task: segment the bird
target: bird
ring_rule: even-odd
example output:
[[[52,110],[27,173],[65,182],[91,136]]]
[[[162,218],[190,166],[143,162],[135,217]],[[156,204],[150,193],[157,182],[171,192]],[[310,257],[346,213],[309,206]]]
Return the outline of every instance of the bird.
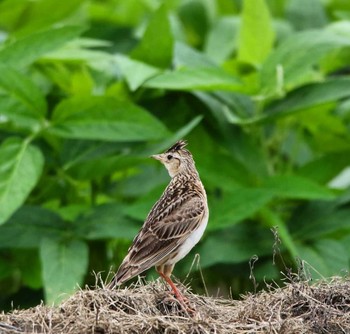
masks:
[[[187,301],[170,278],[176,263],[185,257],[201,238],[208,223],[209,212],[206,192],[196,169],[192,154],[185,147],[188,141],[180,140],[163,153],[150,156],[160,161],[166,168],[171,178],[170,182],[159,199],[154,205],[150,211],[141,229],[134,239],[123,261],[109,285],[113,288],[120,285],[154,266],[159,275],[169,284],[176,298],[183,304]]]

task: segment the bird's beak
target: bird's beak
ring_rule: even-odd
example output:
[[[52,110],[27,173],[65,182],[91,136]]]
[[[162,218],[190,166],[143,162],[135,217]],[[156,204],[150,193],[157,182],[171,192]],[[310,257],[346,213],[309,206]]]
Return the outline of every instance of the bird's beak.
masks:
[[[151,155],[151,158],[153,158],[157,160],[162,161],[163,159],[162,154],[159,154],[155,155]]]

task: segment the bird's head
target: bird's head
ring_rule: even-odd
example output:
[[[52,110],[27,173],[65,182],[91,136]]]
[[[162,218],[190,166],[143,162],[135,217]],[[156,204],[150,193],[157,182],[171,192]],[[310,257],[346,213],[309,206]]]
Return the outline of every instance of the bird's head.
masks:
[[[181,139],[172,146],[165,152],[161,154],[154,155],[150,156],[164,164],[168,171],[170,176],[173,177],[180,173],[184,172],[188,170],[194,170],[194,161],[192,155],[188,150],[184,148],[187,144],[187,142]]]

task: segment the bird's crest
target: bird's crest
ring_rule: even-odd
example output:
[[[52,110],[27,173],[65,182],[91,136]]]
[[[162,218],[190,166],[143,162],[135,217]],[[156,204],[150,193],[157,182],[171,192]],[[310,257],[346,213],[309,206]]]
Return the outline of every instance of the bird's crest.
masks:
[[[166,151],[166,153],[179,151],[180,150],[184,148],[187,144],[188,143],[184,140],[180,140],[178,141]]]

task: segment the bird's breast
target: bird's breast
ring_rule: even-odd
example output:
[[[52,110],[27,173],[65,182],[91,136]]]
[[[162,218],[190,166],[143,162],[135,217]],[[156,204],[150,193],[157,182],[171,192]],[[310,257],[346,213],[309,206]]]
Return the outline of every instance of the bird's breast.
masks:
[[[168,265],[174,264],[176,263],[186,256],[191,250],[199,241],[203,235],[207,225],[209,217],[209,213],[207,209],[206,212],[204,216],[202,221],[197,229],[193,231],[180,247],[179,247],[175,257],[169,259],[166,263]]]

